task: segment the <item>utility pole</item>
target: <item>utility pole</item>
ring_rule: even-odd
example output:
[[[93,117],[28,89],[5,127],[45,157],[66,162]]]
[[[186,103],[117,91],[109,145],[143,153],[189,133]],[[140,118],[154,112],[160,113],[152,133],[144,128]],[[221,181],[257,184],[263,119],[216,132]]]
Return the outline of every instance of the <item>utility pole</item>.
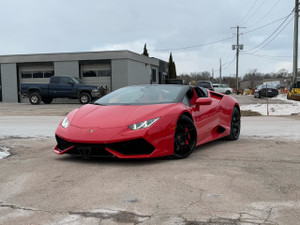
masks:
[[[221,85],[222,81],[222,66],[221,57],[220,60],[220,66],[219,70],[220,76],[219,82]]]
[[[299,0],[295,0],[295,4],[294,21],[294,38],[293,55],[293,76],[294,84],[297,80],[298,64],[298,26],[299,8]]]
[[[236,45],[232,45],[232,50],[236,50],[236,93],[239,94],[239,85],[238,80],[239,64],[239,51],[244,49],[243,48],[244,46],[239,44],[239,30],[240,28],[244,28],[246,27],[242,27],[236,26],[238,27],[230,27],[232,28],[236,28],[237,30],[237,40]]]
[[[214,69],[212,67],[212,81],[214,78]]]

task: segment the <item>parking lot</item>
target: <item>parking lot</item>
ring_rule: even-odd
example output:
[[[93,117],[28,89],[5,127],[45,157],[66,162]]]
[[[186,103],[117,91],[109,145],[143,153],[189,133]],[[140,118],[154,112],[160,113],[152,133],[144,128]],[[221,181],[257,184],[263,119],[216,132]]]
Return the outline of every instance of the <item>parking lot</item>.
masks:
[[[221,140],[200,146],[189,158],[181,160],[160,159],[144,160],[87,159],[55,155],[52,150],[55,145],[54,130],[68,112],[80,106],[78,103],[58,103],[33,106],[28,103],[17,104],[7,103],[0,103],[0,148],[10,150],[11,156],[0,160],[0,224],[121,224],[236,225],[262,224],[269,225],[297,225],[300,220],[300,158],[299,154],[300,136],[300,115],[286,116],[259,116],[242,118],[242,127],[240,139],[233,142]],[[264,103],[267,99],[255,99],[251,96],[235,96],[241,105]],[[281,104],[287,104],[278,100],[269,100]]]

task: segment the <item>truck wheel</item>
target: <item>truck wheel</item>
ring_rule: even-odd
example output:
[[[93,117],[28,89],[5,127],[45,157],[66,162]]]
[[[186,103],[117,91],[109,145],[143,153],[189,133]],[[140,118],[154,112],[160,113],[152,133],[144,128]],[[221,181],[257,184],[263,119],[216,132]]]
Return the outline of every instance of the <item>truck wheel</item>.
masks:
[[[36,105],[40,104],[41,100],[41,97],[39,93],[35,92],[33,93],[31,93],[29,97],[29,100],[31,104]]]
[[[79,100],[81,104],[88,104],[91,100],[91,95],[88,93],[81,93],[79,97]]]
[[[41,100],[45,103],[43,104],[49,104],[54,100],[51,98],[44,98]]]

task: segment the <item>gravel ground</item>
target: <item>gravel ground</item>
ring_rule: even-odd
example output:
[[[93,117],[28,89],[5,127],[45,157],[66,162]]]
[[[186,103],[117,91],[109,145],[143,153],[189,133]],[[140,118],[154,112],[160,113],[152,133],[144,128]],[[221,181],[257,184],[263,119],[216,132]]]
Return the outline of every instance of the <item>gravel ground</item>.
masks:
[[[0,103],[0,148],[9,149],[12,155],[0,161],[0,225],[7,225],[57,224],[66,225],[82,224],[93,225],[127,224],[160,225],[297,225],[300,220],[300,166],[299,147],[300,143],[299,116],[281,117],[266,116],[242,118],[242,130],[240,139],[236,141],[221,140],[199,146],[189,158],[182,160],[155,159],[149,160],[85,159],[70,157],[66,155],[60,156],[55,155],[52,150],[55,145],[53,134],[56,126],[67,113],[82,105],[71,103],[58,103],[34,106],[27,103],[18,104],[8,103]],[[254,101],[250,96],[234,96],[242,104]]]

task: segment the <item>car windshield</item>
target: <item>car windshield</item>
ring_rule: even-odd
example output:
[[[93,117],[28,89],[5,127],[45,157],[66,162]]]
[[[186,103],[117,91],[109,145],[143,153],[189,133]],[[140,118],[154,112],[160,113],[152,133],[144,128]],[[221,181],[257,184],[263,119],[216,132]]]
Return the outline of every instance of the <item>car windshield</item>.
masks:
[[[78,84],[82,84],[82,81],[78,78],[74,77],[70,78],[74,81],[74,83]]]
[[[135,105],[150,104],[173,103],[175,102],[177,97],[183,88],[183,85],[144,85],[146,86],[140,85],[142,86],[130,86],[119,89],[106,95],[94,102],[94,104],[105,105]]]

